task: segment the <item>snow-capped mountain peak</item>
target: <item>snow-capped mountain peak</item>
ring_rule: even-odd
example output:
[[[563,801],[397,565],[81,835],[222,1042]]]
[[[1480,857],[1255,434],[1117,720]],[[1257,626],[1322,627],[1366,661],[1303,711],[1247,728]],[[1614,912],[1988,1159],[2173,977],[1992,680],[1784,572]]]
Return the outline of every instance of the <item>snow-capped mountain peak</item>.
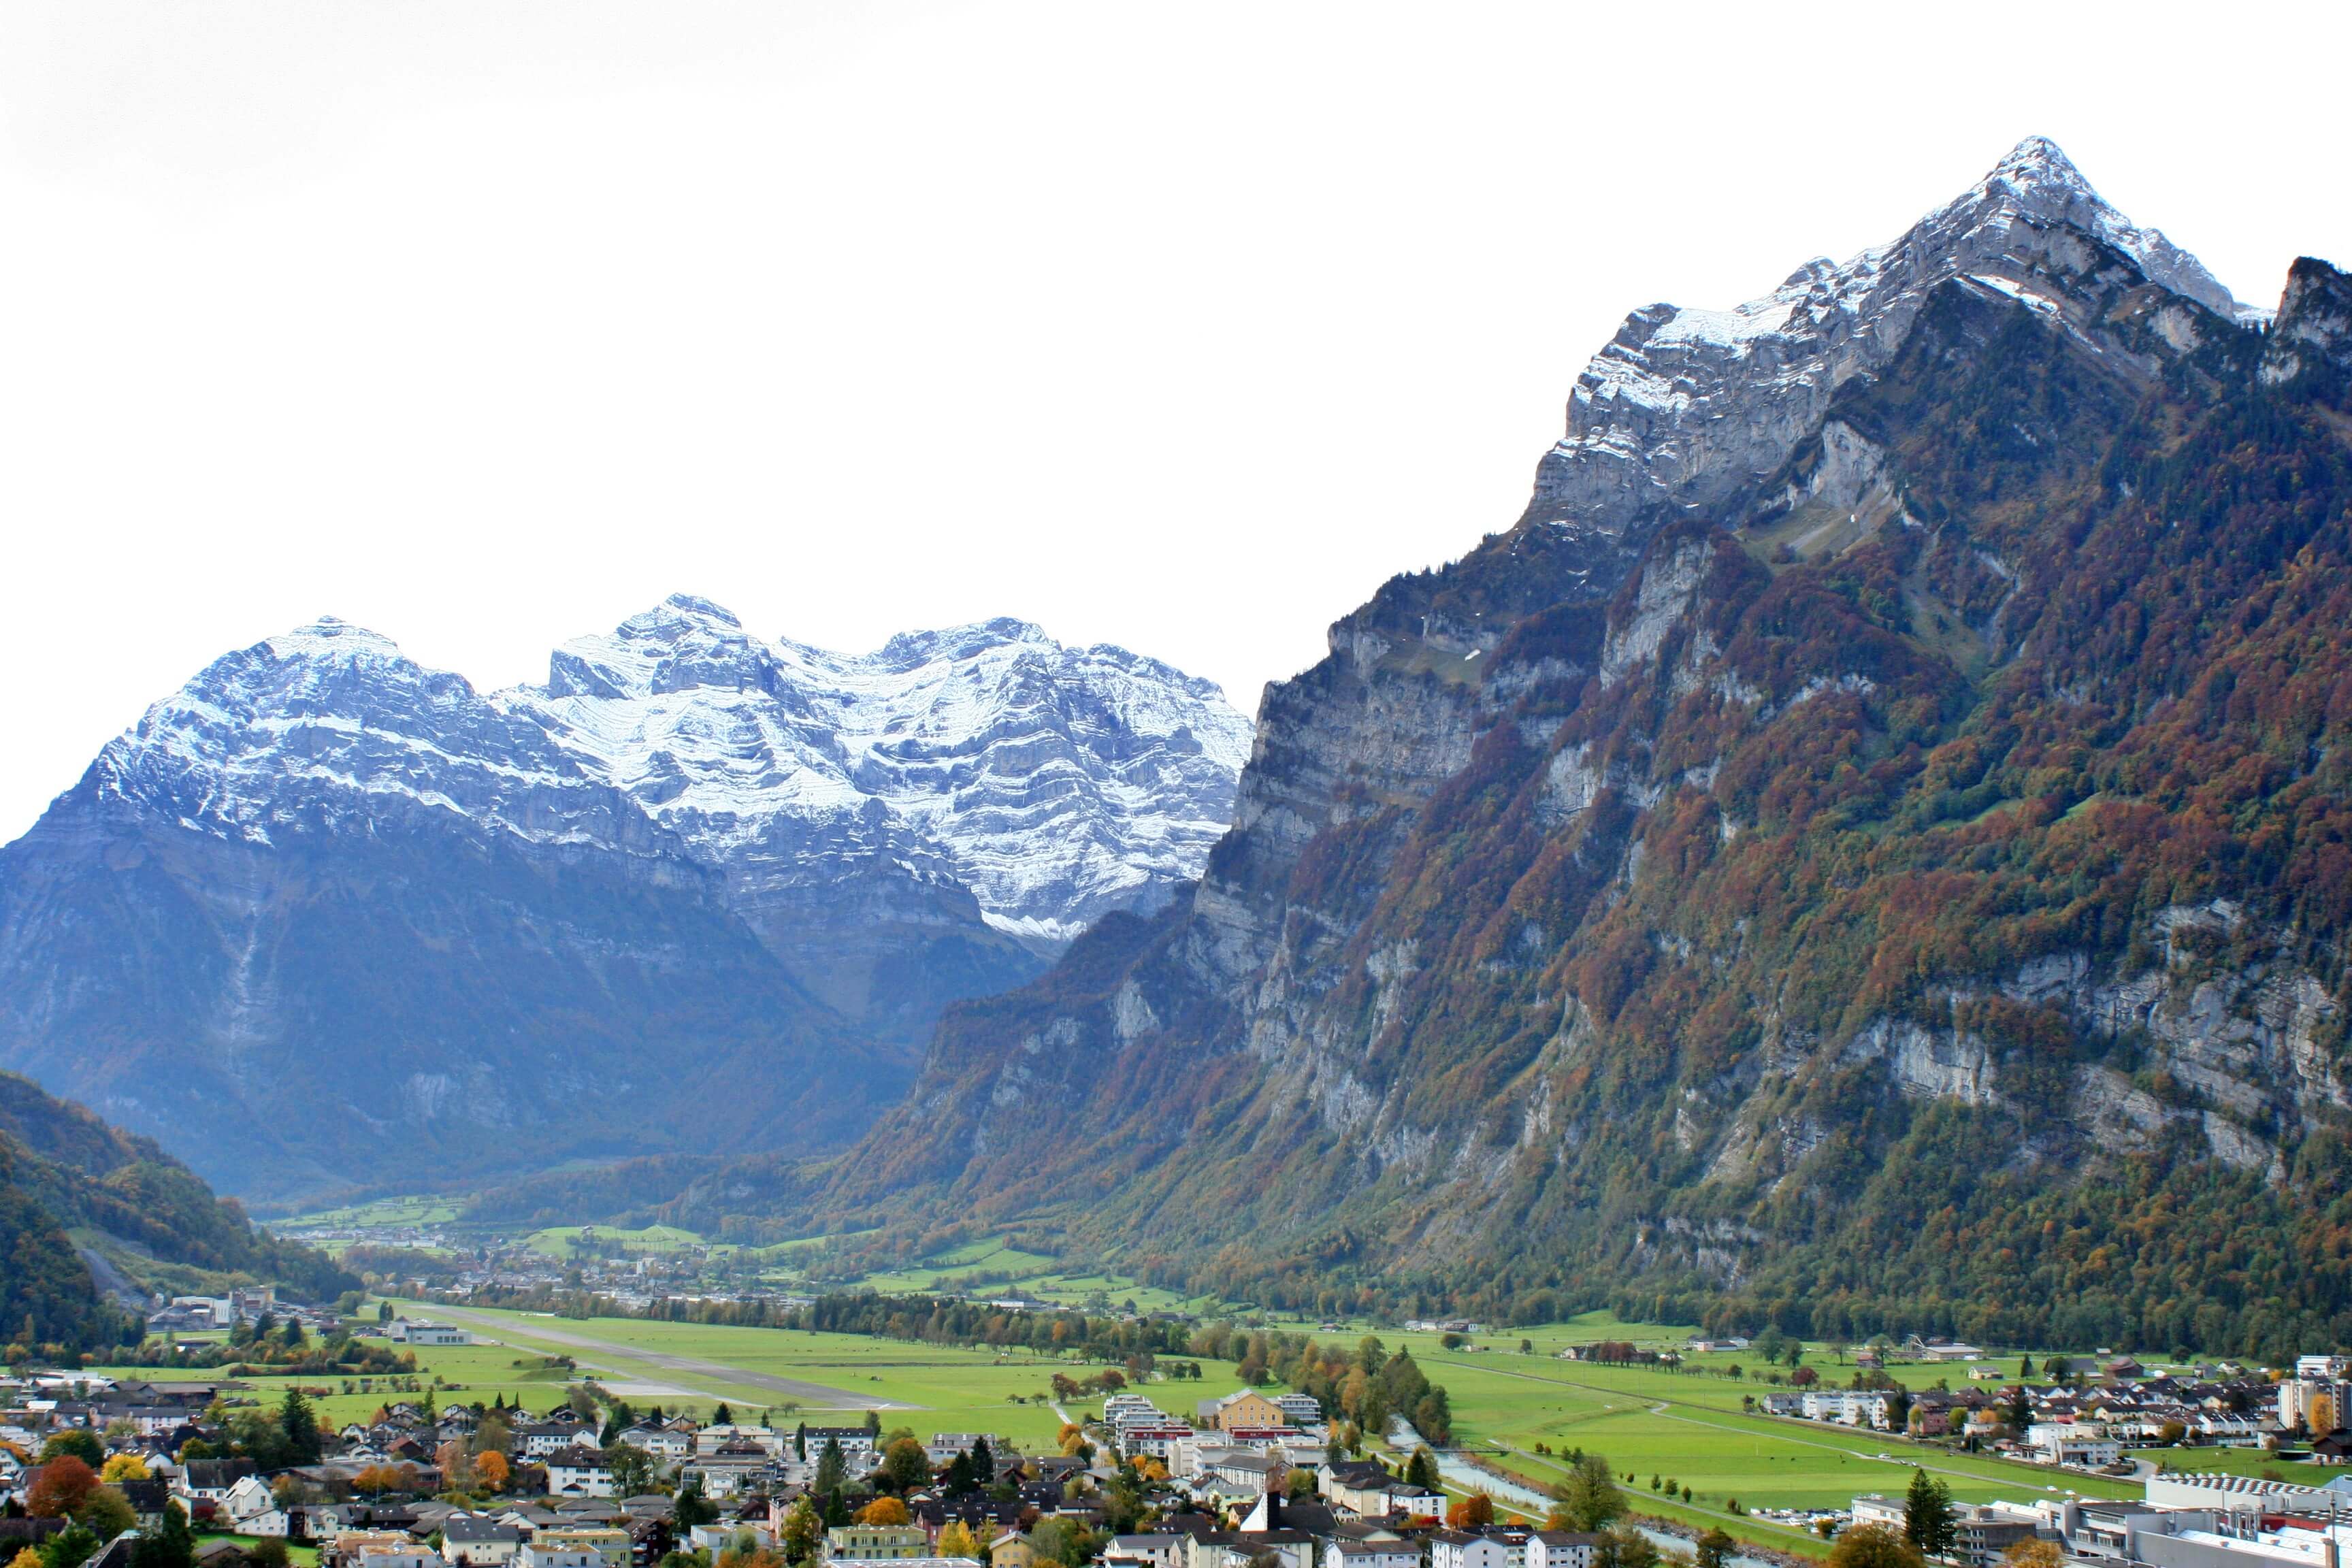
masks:
[[[1109,909],[1152,902],[1167,888],[1195,875],[1231,816],[1234,783],[1247,754],[1251,727],[1213,685],[1115,647],[1068,648],[1033,624],[1007,617],[895,637],[870,655],[848,656],[786,640],[761,642],[711,602],[677,595],[605,636],[576,639],[558,654],[547,687],[498,694],[495,702],[536,721],[585,773],[625,792],[704,858],[763,885],[849,858],[891,853],[968,886],[989,921],[1028,940],[1059,942]]]
[[[622,622],[612,633],[579,637],[566,643],[552,655],[546,691],[551,696],[621,699],[686,691],[707,686],[731,688],[765,685],[771,678],[772,656],[725,607],[692,595],[673,595],[654,607]]]
[[[1933,235],[2022,218],[2043,226],[2065,225],[2094,235],[2136,259],[2146,277],[2229,318],[2243,309],[2195,257],[2177,247],[2158,229],[2140,227],[2105,200],[2057,144],[2044,136],[2028,136],[1970,190],[1922,220],[1919,229]]]
[[[217,660],[107,748],[96,765],[104,789],[216,836],[270,843],[289,831],[333,830],[420,812],[476,832],[688,859],[722,876],[747,910],[878,871],[924,888],[961,888],[992,924],[1050,946],[1113,908],[1148,905],[1198,872],[1228,820],[1251,727],[1213,685],[1116,647],[1066,647],[1035,626],[1008,617],[899,637],[861,657],[756,637],[714,601],[677,594],[604,634],[572,639],[552,654],[547,683],[480,695],[459,676],[418,666],[383,636],[328,616]]]
[[[1837,386],[1891,362],[1930,289],[1956,279],[1972,279],[2030,304],[2046,299],[2051,278],[2093,267],[2097,243],[2125,256],[2143,278],[2228,320],[2250,321],[2264,314],[2240,306],[2202,265],[2155,229],[2138,226],[2104,200],[2054,142],[2030,135],[1967,191],[1926,216],[1896,239],[1839,263],[1822,257],[1805,264],[1769,294],[1724,310],[1655,304],[1634,311],[1580,376],[1569,401],[1566,434],[1542,459],[1526,517],[1615,538],[1654,508],[1702,511],[1775,468],[1818,423]]]

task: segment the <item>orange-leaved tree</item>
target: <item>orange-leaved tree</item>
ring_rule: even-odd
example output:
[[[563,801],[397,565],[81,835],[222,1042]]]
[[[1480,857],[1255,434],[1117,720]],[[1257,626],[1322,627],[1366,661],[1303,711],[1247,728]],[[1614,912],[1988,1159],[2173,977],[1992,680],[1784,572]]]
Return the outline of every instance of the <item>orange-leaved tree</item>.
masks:
[[[36,1518],[63,1518],[76,1512],[100,1484],[98,1474],[79,1458],[64,1454],[47,1462],[26,1495],[26,1511]]]

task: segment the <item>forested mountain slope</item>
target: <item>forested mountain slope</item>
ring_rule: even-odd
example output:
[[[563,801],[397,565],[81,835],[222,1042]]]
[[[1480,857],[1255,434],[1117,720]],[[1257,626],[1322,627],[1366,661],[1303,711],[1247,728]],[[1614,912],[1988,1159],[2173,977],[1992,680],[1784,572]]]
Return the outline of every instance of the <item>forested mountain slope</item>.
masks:
[[[23,1077],[0,1072],[0,1342],[70,1351],[136,1342],[144,1331],[142,1293],[149,1287],[218,1288],[231,1281],[280,1284],[305,1300],[330,1297],[359,1284],[322,1254],[255,1230],[234,1202],[221,1202],[192,1171],[149,1141],[111,1128],[80,1106],[55,1099]]]
[[[671,1205],[672,1215],[887,1222],[874,1249],[918,1251],[961,1228],[1020,1222],[1155,1278],[1333,1310],[1374,1300],[1453,1302],[1485,1317],[1542,1317],[1574,1303],[1827,1335],[1924,1329],[2003,1341],[2279,1352],[2352,1340],[2345,1016],[2352,832],[2352,281],[2318,260],[2297,262],[2277,314],[2242,309],[2190,257],[2107,207],[2054,146],[2036,139],[1895,243],[1842,265],[1811,262],[1771,296],[1733,311],[1638,310],[1583,376],[1525,519],[1449,568],[1399,578],[1333,630],[1328,658],[1266,696],[1234,823],[1194,892],[1153,917],[1108,919],[1034,985],[950,1010],[912,1096],[850,1157],[817,1170],[753,1161]]]

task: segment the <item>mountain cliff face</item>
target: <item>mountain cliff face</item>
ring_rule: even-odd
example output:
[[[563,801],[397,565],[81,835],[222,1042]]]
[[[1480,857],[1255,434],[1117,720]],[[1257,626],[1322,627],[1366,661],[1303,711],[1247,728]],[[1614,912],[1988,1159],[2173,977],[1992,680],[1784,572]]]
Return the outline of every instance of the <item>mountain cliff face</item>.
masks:
[[[324,1256],[256,1231],[234,1203],[221,1203],[192,1171],[151,1142],[110,1127],[79,1106],[58,1100],[21,1076],[0,1072],[0,1255],[10,1266],[0,1273],[0,1341],[52,1354],[135,1341],[144,1330],[145,1287],[151,1284],[214,1289],[227,1281],[283,1284],[302,1300],[320,1300],[359,1285]]]
[[[753,638],[717,605],[682,597],[554,655],[547,685],[484,695],[362,630],[330,619],[221,658],[110,746],[32,831],[0,854],[0,1058],[167,1141],[226,1186],[262,1195],[450,1180],[585,1158],[837,1145],[901,1090],[945,1002],[1019,984],[1106,910],[1154,907],[1197,869],[1227,817],[1247,728],[1212,685],[1116,648],[1067,649],[1018,621],[903,637],[862,659]]]
[[[1150,918],[1107,918],[1034,984],[950,1010],[908,1100],[850,1156],[814,1174],[754,1162],[671,1207],[888,1219],[881,1249],[1016,1219],[1156,1278],[1323,1309],[1446,1300],[1500,1319],[1595,1303],[1821,1334],[1935,1328],[2005,1341],[2252,1350],[2352,1338],[2344,944],[2352,926],[2352,318],[2343,273],[2299,261],[2276,316],[2241,308],[2189,256],[2113,211],[2052,143],[2035,139],[1894,243],[1838,266],[1819,260],[1737,310],[1640,310],[1584,374],[1519,524],[1444,570],[1399,578],[1332,630],[1328,658],[1266,696],[1232,827],[1193,892]]]

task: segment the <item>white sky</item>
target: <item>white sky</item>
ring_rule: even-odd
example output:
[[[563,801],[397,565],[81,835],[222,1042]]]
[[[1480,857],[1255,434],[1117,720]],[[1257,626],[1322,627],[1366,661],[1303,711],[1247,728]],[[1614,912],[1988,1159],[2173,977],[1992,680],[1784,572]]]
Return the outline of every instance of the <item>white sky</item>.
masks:
[[[2352,47],[2343,5],[2034,6],[1129,4],[809,4],[12,0],[0,9],[0,478],[1,839],[25,828],[110,736],[215,655],[327,612],[365,624],[487,688],[543,676],[548,649],[684,589],[730,604],[754,630],[859,650],[898,630],[1013,613],[1069,641],[1113,640],[1221,680],[1238,705],[1321,654],[1323,629],[1393,573],[1444,561],[1515,520],[1580,363],[1645,301],[1726,305],[1767,290],[1808,258],[1876,243],[1969,184],[2026,132],[2053,135],[2113,202],[2198,253],[2242,298],[2269,303],[2298,251],[2352,262],[2342,67]]]

